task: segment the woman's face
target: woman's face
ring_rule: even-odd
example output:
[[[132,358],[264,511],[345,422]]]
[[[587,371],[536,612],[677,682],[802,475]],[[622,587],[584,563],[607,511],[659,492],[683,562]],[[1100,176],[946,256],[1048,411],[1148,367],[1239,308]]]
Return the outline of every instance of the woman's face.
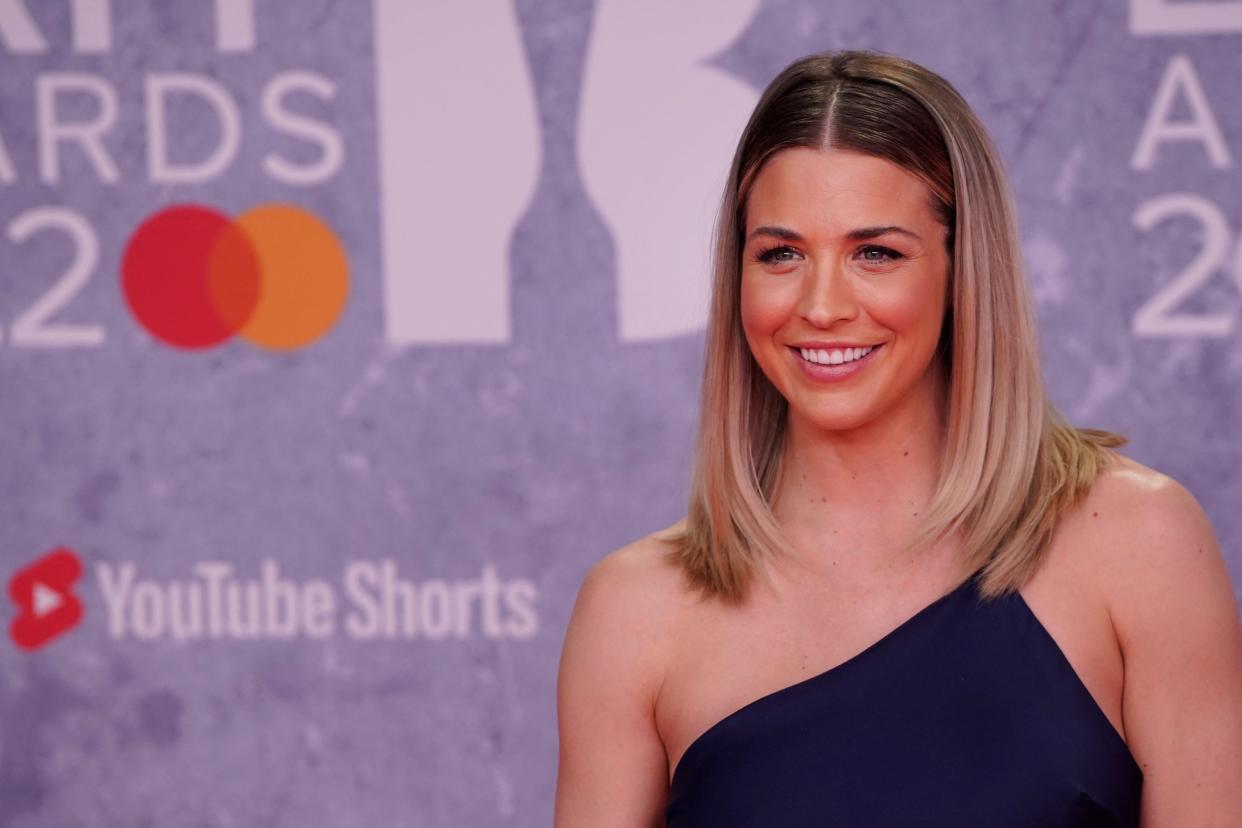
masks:
[[[741,317],[749,347],[764,373],[789,402],[791,413],[824,430],[850,430],[900,409],[919,417],[934,410],[936,379],[930,370],[945,315],[949,261],[945,246],[946,229],[932,211],[930,190],[920,179],[890,161],[852,151],[789,148],[770,157],[754,179],[747,207],[741,271]]]

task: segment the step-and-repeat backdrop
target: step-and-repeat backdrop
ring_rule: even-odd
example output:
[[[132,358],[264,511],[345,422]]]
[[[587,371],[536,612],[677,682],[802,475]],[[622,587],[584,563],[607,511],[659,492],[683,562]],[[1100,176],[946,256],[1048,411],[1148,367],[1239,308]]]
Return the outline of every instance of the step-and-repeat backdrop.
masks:
[[[0,657],[0,825],[17,828],[123,826],[542,826],[550,823],[556,768],[555,673],[566,621],[583,572],[603,554],[683,514],[705,318],[709,226],[733,145],[760,89],[792,58],[831,47],[894,51],[928,65],[956,84],[993,132],[1014,180],[1051,389],[1072,421],[1127,432],[1131,455],[1184,481],[1212,516],[1236,582],[1242,585],[1242,330],[1242,193],[1235,170],[1242,147],[1242,1],[1150,0],[1026,3],[901,0],[491,0],[0,0],[0,553],[8,607]]]

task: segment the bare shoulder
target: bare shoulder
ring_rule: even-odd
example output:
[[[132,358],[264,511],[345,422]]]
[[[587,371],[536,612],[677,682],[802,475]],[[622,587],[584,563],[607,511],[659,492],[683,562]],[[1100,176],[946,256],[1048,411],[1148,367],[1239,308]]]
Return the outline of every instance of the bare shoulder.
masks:
[[[681,572],[667,560],[666,553],[670,546],[661,539],[671,531],[682,528],[684,520],[637,539],[609,553],[596,562],[585,574],[576,603],[583,606],[583,613],[623,623],[631,635],[642,630],[657,631],[665,627],[685,597],[685,588]]]
[[[558,669],[557,700],[560,752],[555,813],[556,828],[578,826],[658,825],[667,790],[667,756],[656,725],[655,702],[665,675],[674,616],[681,591],[679,571],[664,558],[668,546],[657,538],[677,524],[611,551],[591,566],[581,582],[570,617]]]
[[[635,540],[605,555],[589,568],[580,585],[571,617],[569,635],[589,636],[594,646],[615,656],[630,654],[627,667],[641,668],[646,676],[657,681],[660,674],[658,662],[668,626],[683,591],[680,574],[666,559],[668,544],[659,539],[669,531],[680,527],[680,522]]]
[[[670,533],[684,527],[685,519],[671,525],[652,532],[610,552],[595,563],[588,572],[585,580],[593,583],[598,581],[627,583],[634,578],[662,581],[673,581],[674,569],[665,561],[665,551],[670,547],[661,539]],[[643,583],[649,587],[658,585],[650,583]]]
[[[1128,521],[1141,517],[1155,507],[1186,512],[1197,509],[1197,503],[1184,486],[1169,476],[1115,451],[1108,451],[1105,465],[1088,493],[1086,502],[1096,507],[1106,508],[1108,512],[1092,517],[1103,518],[1106,526],[1125,525]]]
[[[1067,519],[1077,525],[1081,537],[1089,542],[1099,578],[1119,600],[1152,594],[1153,589],[1167,595],[1171,590],[1202,590],[1208,582],[1221,587],[1229,585],[1228,575],[1208,517],[1195,497],[1181,483],[1169,476],[1118,453],[1110,452],[1108,462],[1081,503]]]
[[[631,685],[654,701],[663,680],[671,635],[687,597],[681,572],[666,559],[668,545],[660,537],[681,526],[680,522],[635,540],[605,555],[592,566],[583,578],[572,613],[568,635],[589,638],[600,653],[610,654],[611,664],[624,664]]]
[[[1145,825],[1226,824],[1242,809],[1242,791],[1235,783],[1242,774],[1242,626],[1234,586],[1206,513],[1192,494],[1172,477],[1115,454],[1079,507],[1067,518],[1078,526],[1079,537],[1090,540],[1094,573],[1099,575],[1124,662],[1123,709],[1128,743],[1144,772],[1143,817]]]

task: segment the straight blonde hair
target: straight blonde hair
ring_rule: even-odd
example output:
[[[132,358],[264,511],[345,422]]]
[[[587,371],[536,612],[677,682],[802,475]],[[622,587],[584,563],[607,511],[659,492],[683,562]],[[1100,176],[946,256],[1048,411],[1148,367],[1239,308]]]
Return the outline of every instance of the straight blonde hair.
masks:
[[[996,148],[965,100],[942,77],[904,58],[875,52],[847,51],[809,55],[791,64],[765,89],[739,140],[725,188],[714,233],[712,287],[688,513],[683,528],[656,537],[669,543],[666,555],[705,596],[740,603],[764,557],[790,551],[770,507],[780,473],[788,403],[757,365],[746,343],[740,315],[740,265],[748,191],[758,171],[773,153],[793,147],[848,149],[890,160],[927,183],[936,215],[947,228],[951,298],[934,364],[947,372],[944,446],[937,485],[910,544],[914,549],[958,532],[963,544],[961,578],[980,570],[979,591],[988,599],[1020,587],[1038,568],[1058,518],[1088,489],[1105,462],[1107,450],[1125,443],[1125,438],[1111,432],[1070,427],[1047,399],[1040,370],[1036,327],[1024,269],[1011,193]]]

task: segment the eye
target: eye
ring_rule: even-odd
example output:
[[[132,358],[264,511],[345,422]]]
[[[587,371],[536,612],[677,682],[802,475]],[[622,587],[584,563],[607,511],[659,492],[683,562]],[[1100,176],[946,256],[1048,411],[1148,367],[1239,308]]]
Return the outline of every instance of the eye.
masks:
[[[863,260],[870,263],[883,264],[894,262],[904,257],[902,254],[896,251],[886,247],[874,245],[868,245],[859,249],[859,253]]]
[[[770,247],[760,251],[754,255],[755,261],[767,264],[779,264],[791,262],[793,258],[787,258],[785,254],[797,255],[796,251],[789,247],[784,245]]]

